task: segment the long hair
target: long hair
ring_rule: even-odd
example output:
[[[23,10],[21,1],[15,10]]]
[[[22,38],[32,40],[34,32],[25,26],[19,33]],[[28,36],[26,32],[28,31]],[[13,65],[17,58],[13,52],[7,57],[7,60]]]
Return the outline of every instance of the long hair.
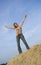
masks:
[[[13,24],[14,28],[17,28],[18,24],[16,22]],[[16,24],[16,25],[15,25]],[[17,25],[17,26],[16,26]]]

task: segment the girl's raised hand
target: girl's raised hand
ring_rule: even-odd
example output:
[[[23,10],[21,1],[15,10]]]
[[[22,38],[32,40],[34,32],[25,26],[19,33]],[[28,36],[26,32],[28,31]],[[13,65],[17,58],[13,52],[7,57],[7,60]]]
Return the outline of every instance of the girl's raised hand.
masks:
[[[3,27],[8,28],[10,28],[6,25]]]
[[[27,16],[28,15],[25,15],[25,19]]]

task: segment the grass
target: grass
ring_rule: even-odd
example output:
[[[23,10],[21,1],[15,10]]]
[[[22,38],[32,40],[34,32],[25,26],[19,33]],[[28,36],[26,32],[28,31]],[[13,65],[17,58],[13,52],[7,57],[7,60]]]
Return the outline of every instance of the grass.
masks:
[[[8,65],[41,65],[41,45],[37,45],[35,46],[34,46],[30,49],[27,51],[23,53],[22,53],[9,61],[7,64]]]

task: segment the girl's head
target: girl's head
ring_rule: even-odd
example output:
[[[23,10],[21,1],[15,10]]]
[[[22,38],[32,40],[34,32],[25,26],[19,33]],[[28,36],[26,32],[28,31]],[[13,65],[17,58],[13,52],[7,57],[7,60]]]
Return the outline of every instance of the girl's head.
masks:
[[[18,26],[18,24],[16,22],[13,24],[14,28],[17,28]]]

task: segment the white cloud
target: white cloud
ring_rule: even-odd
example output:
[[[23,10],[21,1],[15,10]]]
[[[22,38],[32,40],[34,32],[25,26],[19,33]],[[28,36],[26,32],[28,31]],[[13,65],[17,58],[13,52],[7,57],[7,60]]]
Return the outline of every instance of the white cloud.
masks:
[[[33,45],[41,43],[41,24],[39,25],[38,25],[33,29],[28,31],[27,33],[27,30],[24,34],[26,38],[27,40],[28,38],[28,42],[30,46],[34,46]]]
[[[32,35],[38,33],[40,29],[41,32],[40,27],[41,29],[41,25],[37,25],[36,27],[31,30],[26,31],[24,34],[27,38],[32,37]]]

